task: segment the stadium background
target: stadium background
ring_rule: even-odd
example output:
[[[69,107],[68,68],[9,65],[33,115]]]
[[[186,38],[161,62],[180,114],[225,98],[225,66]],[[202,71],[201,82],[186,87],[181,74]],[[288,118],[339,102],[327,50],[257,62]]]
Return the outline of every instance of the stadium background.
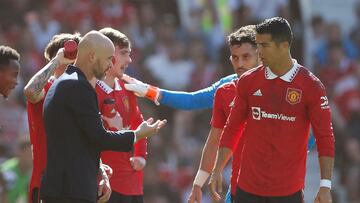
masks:
[[[19,154],[17,140],[28,135],[27,117],[22,89],[32,75],[44,65],[43,48],[54,35],[61,32],[79,32],[83,34],[90,30],[111,26],[126,34],[132,42],[132,62],[126,73],[143,81],[166,89],[191,91],[206,87],[221,77],[232,73],[226,37],[230,32],[244,25],[256,23],[268,17],[281,16],[290,20],[294,34],[294,42],[292,48],[292,56],[316,73],[326,86],[333,111],[336,146],[336,166],[333,184],[334,203],[351,203],[360,202],[360,93],[359,89],[360,69],[359,51],[360,47],[360,0],[354,0],[77,0],[0,0],[0,43],[17,49],[21,55],[21,66],[20,83],[7,101],[0,99],[0,164],[12,157],[18,157],[23,162],[27,172],[25,178],[31,173],[31,153]],[[145,99],[139,99],[140,106],[145,117],[167,118],[169,122],[159,135],[150,140],[148,161],[145,170],[145,199],[147,203],[185,202],[197,169],[203,145],[208,134],[211,110],[204,110],[192,112],[175,110],[164,106],[157,106]],[[309,154],[305,194],[306,202],[312,202],[317,190],[319,176],[316,149]],[[3,180],[0,179],[0,194],[4,186],[22,191],[16,183],[17,173],[2,173]],[[203,202],[211,202],[206,188]],[[17,202],[26,202],[20,197]],[[225,172],[229,177],[229,166]]]

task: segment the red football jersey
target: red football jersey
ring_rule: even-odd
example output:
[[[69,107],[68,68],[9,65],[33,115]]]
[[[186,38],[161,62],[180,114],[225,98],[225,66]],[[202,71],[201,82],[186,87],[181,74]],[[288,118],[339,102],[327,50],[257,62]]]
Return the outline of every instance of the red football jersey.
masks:
[[[235,80],[225,84],[217,89],[214,99],[214,103],[211,122],[212,127],[216,128],[223,129],[225,125],[231,109],[234,103],[233,103],[236,93],[236,84],[237,80]],[[240,166],[242,149],[244,144],[244,139],[242,139],[241,142],[237,143],[233,155],[232,165],[231,186],[231,192],[234,196],[236,192],[236,185]],[[242,127],[238,133],[242,133]]]
[[[31,199],[32,191],[35,187],[40,188],[41,176],[46,166],[47,151],[46,150],[46,138],[43,117],[43,104],[45,97],[38,102],[34,104],[27,101],[27,109],[29,129],[31,145],[32,145],[33,161],[33,167],[31,179],[29,189],[30,194],[29,195],[29,199]],[[44,88],[46,94],[50,87],[53,83],[55,79],[53,76],[48,81]]]
[[[125,195],[143,195],[143,171],[137,171],[133,169],[130,163],[130,158],[133,156],[140,156],[146,159],[147,147],[147,143],[146,139],[143,139],[134,146],[134,152],[122,152],[108,151],[100,153],[102,161],[113,169],[113,175],[110,180],[112,190]],[[96,87],[99,109],[103,115],[107,115],[113,112],[107,105],[109,100],[115,100],[113,107],[119,113],[123,120],[123,128],[134,130],[142,123],[143,119],[142,115],[138,107],[136,97],[132,92],[125,90],[124,84],[121,80],[115,79],[115,85],[114,89],[110,87],[103,81],[97,81]]]
[[[311,124],[320,156],[334,156],[334,138],[331,120],[331,113],[324,87],[320,81],[309,71],[294,60],[294,66],[285,75],[278,77],[267,67],[261,66],[242,75],[237,84],[237,94],[234,101],[234,106],[231,110],[228,120],[221,137],[220,146],[233,149],[238,137],[247,139],[243,149],[238,181],[238,186],[245,191],[254,194],[264,196],[286,196],[294,193],[304,188],[305,171],[309,133]],[[245,121],[246,125],[242,134],[237,133]]]

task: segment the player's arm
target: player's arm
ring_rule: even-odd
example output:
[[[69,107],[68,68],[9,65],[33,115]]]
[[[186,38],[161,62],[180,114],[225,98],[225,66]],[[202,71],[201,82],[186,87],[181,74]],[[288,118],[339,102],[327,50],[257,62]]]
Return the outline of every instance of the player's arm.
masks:
[[[202,193],[201,189],[209,176],[213,168],[215,162],[216,154],[216,150],[213,150],[218,148],[220,137],[222,130],[222,129],[212,127],[209,133],[207,140],[203,149],[201,158],[200,165],[193,183],[193,187],[191,193],[189,197],[188,203],[199,202],[201,202],[202,197]]]
[[[210,190],[212,198],[216,201],[220,201],[221,199],[220,193],[222,192],[222,186],[223,180],[222,173],[227,163],[232,155],[232,151],[230,148],[224,147],[220,147],[217,152],[216,161],[215,160],[215,165],[211,174],[209,182]]]
[[[222,172],[226,164],[230,158],[234,149],[236,149],[238,143],[244,138],[243,133],[239,133],[248,116],[248,106],[246,94],[246,82],[244,79],[240,78],[237,84],[237,92],[236,96],[234,100],[234,105],[231,110],[225,126],[220,137],[220,142],[218,150],[214,168],[211,175],[209,183],[210,187],[211,194],[214,200],[219,201],[221,200],[221,196],[217,193],[222,191]]]
[[[39,71],[32,77],[24,88],[24,94],[27,100],[31,103],[36,103],[43,99],[45,95],[45,91],[44,88],[48,80],[53,74],[58,67],[63,64],[68,64],[73,62],[73,60],[68,59],[64,57],[64,48],[60,49],[55,57]]]
[[[134,145],[134,153],[130,160],[132,166],[134,170],[140,171],[141,170],[146,166],[147,148],[147,139],[143,139]],[[131,127],[131,129],[136,129],[136,127],[140,125],[143,121],[144,120],[139,108],[137,104],[136,97],[131,97],[129,102],[133,102],[134,109],[135,115],[132,120]]]
[[[309,100],[309,106],[308,110],[309,116],[314,134],[319,155],[319,162],[321,177],[319,190],[315,199],[315,202],[319,203],[328,202],[332,202],[331,193],[331,180],[334,166],[335,142],[332,127],[331,112],[328,100],[326,94],[324,87],[319,80],[315,86],[313,90],[313,94]]]
[[[223,84],[232,80],[236,78],[236,74],[232,74],[234,75],[227,76],[223,78],[209,87],[193,92],[174,91],[162,89],[144,83],[128,76],[122,78],[129,84],[125,84],[125,87],[127,90],[135,92],[136,95],[142,97],[146,97],[153,101],[157,104],[162,104],[173,108],[185,110],[191,110],[211,108],[213,104],[213,100],[216,89]]]
[[[206,142],[202,152],[201,160],[198,172],[199,174],[199,171],[203,171],[207,173],[209,175],[214,166],[215,161],[216,157],[216,150],[213,150],[218,148],[221,133],[223,129],[216,128],[212,127],[209,133],[209,135]],[[202,187],[203,185],[201,181],[199,185],[199,183],[195,178],[194,184],[199,186]]]

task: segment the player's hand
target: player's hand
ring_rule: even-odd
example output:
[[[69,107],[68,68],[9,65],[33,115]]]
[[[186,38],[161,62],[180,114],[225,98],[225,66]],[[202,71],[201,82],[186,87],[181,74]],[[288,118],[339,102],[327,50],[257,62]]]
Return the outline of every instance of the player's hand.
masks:
[[[202,196],[202,192],[201,187],[197,185],[193,185],[192,190],[188,199],[188,203],[201,203]]]
[[[111,191],[112,192],[110,184],[109,179],[105,172],[101,172],[101,179],[98,186],[98,197],[97,203],[104,203],[108,201],[111,195]]]
[[[137,156],[136,157],[132,157],[130,158],[130,162],[134,170],[138,171],[142,170],[145,166],[146,165],[146,161],[143,157]]]
[[[331,192],[329,188],[325,187],[320,187],[316,197],[314,201],[314,203],[332,203],[332,201]]]
[[[101,116],[104,121],[106,122],[110,129],[111,130],[119,130],[123,129],[123,120],[119,113],[117,111],[115,115],[115,116],[111,118],[107,117],[103,115]]]
[[[66,65],[71,64],[76,60],[74,59],[69,59],[64,56],[64,52],[65,50],[64,48],[60,48],[57,53],[55,57],[53,58],[59,61],[60,65]]]
[[[158,101],[160,93],[160,89],[157,87],[149,85],[140,81],[125,74],[124,73],[122,78],[125,82],[129,83],[124,85],[126,90],[134,92],[135,94],[136,95],[140,97],[146,97],[151,100],[157,105],[159,105],[159,101]]]
[[[145,138],[150,137],[154,135],[165,125],[167,121],[166,119],[162,120],[157,120],[157,121],[153,123],[153,118],[149,118],[147,121],[143,121],[139,127],[135,130],[135,143],[140,140]]]
[[[212,199],[217,202],[218,202],[222,199],[220,194],[218,193],[222,193],[222,184],[223,178],[221,172],[219,171],[214,170],[211,175],[210,177],[209,184],[211,195]]]
[[[103,164],[100,164],[101,169],[102,167],[102,171],[106,173],[108,179],[110,179],[113,174],[113,172],[112,168],[108,165],[101,163]]]

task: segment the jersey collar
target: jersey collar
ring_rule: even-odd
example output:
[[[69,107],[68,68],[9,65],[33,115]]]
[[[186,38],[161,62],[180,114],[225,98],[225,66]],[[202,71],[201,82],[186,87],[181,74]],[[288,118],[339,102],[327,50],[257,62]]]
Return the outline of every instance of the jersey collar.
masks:
[[[292,59],[293,63],[293,67],[285,74],[280,77],[283,81],[290,82],[294,79],[300,68],[300,67],[295,59]],[[265,70],[265,78],[269,80],[270,80],[274,79],[278,77],[277,75],[273,73],[269,67],[266,67]]]
[[[113,92],[115,89],[115,91],[119,91],[122,90],[122,89],[119,83],[117,78],[115,78],[115,85],[114,89],[107,85],[104,81],[98,80],[96,81],[98,82],[96,82],[101,89],[107,94],[109,94]]]

